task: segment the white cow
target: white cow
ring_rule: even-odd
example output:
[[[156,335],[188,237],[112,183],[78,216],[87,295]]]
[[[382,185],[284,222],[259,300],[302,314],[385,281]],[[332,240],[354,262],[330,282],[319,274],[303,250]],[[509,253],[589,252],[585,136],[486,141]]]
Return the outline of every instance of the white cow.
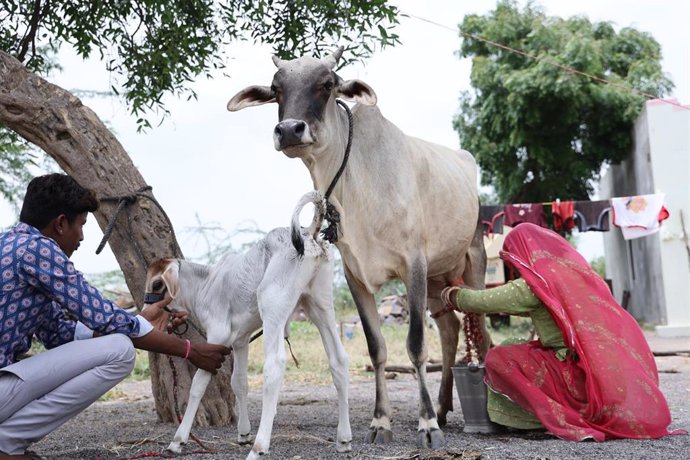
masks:
[[[358,102],[353,108],[353,131],[351,151],[346,167],[330,198],[340,215],[337,245],[344,261],[346,278],[361,317],[376,378],[376,401],[368,442],[387,442],[392,439],[391,410],[384,372],[388,352],[380,328],[374,294],[390,279],[400,279],[406,284],[410,311],[407,343],[408,355],[417,371],[420,394],[418,437],[421,446],[435,448],[443,445],[443,433],[439,428],[453,404],[453,380],[450,367],[454,365],[460,326],[456,314],[445,314],[437,318],[443,347],[443,376],[439,395],[438,416],[428,392],[426,377],[427,350],[424,339],[424,319],[427,306],[432,313],[441,312],[440,290],[462,276],[465,284],[482,289],[486,262],[478,216],[477,166],[471,154],[462,150],[456,151],[406,135],[384,117],[376,106],[376,96],[372,88],[360,80],[343,81],[333,70],[342,54],[343,48],[322,59],[307,57],[286,61],[272,57],[278,69],[270,86],[250,86],[236,94],[228,103],[228,110],[232,111],[272,102],[278,102],[279,121],[274,130],[275,148],[291,158],[300,158],[309,170],[316,189],[325,192],[342,163],[348,139],[348,116],[336,103],[336,98]],[[491,341],[485,332],[484,352]]]

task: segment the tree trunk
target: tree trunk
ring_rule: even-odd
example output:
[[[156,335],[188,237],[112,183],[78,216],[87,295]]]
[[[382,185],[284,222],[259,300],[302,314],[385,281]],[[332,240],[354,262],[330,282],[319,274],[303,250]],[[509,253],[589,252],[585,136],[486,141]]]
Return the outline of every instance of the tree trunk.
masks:
[[[151,191],[142,191],[147,184],[119,142],[91,109],[83,105],[79,99],[67,91],[27,71],[20,62],[5,52],[0,51],[0,122],[42,149],[58,163],[63,170],[83,186],[94,190],[100,198],[129,196],[133,199],[119,211],[108,241],[126,280],[129,289],[137,305],[143,305],[144,284],[148,264],[161,257],[183,257],[167,217]],[[166,422],[177,422],[174,394],[177,393],[177,405],[183,413],[195,368],[180,358],[172,358],[177,372],[172,371],[167,356],[149,353],[152,379],[152,390],[159,418]],[[199,425],[225,425],[235,421],[234,400],[230,385],[232,362],[231,358],[211,381],[197,414],[196,421]],[[95,216],[100,227],[105,230],[118,207],[119,201],[103,200]],[[194,341],[204,340],[190,328],[187,336]],[[179,388],[174,393],[175,380]]]

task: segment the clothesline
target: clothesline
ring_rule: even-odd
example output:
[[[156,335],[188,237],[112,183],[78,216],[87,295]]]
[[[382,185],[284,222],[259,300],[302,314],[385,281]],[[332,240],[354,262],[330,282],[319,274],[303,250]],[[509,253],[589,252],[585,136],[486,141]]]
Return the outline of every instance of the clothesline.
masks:
[[[624,238],[631,239],[649,235],[658,232],[661,222],[669,217],[669,212],[664,206],[664,194],[657,194],[616,197],[610,199],[590,201],[562,201],[558,199],[551,202],[525,203],[513,203],[498,205],[481,205],[480,210],[480,217],[484,225],[486,233],[503,233],[503,225],[512,227],[524,222],[529,222],[564,233],[577,227],[579,232],[594,231],[610,231],[610,222],[622,229]],[[547,209],[551,211],[550,217],[546,214]]]

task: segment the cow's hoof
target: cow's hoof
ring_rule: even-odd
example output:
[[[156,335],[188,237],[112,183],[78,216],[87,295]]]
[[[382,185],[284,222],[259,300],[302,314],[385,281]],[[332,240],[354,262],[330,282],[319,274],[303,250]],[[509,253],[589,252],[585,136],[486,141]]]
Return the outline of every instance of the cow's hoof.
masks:
[[[251,433],[247,433],[243,434],[238,434],[238,444],[243,445],[249,444],[253,441],[253,437]]]
[[[392,442],[393,438],[393,434],[391,430],[380,427],[370,427],[369,432],[367,436],[367,442],[375,444],[383,444],[387,443]]]
[[[420,448],[426,448],[437,449],[443,447],[445,444],[444,436],[442,430],[436,428],[432,428],[427,430],[418,430],[418,444]]]
[[[167,448],[167,450],[175,454],[181,454],[182,452],[182,448],[180,442],[178,442],[172,441]]]
[[[337,441],[336,444],[336,450],[338,453],[342,453],[351,452],[352,448],[351,441]]]

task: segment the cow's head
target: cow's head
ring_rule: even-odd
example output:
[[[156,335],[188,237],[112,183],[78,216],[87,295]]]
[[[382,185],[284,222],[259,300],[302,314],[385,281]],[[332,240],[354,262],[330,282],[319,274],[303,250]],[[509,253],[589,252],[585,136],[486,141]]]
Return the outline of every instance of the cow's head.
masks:
[[[376,96],[372,88],[365,83],[356,79],[345,81],[333,71],[344,50],[340,47],[335,53],[320,59],[305,56],[294,60],[286,61],[274,56],[273,61],[278,69],[274,76],[271,86],[250,86],[241,91],[230,100],[227,106],[228,110],[235,111],[248,107],[274,102],[278,103],[279,121],[274,130],[274,143],[276,150],[283,151],[288,157],[303,157],[308,154],[314,154],[330,144],[333,137],[338,135],[336,97],[368,105],[376,105]]]

